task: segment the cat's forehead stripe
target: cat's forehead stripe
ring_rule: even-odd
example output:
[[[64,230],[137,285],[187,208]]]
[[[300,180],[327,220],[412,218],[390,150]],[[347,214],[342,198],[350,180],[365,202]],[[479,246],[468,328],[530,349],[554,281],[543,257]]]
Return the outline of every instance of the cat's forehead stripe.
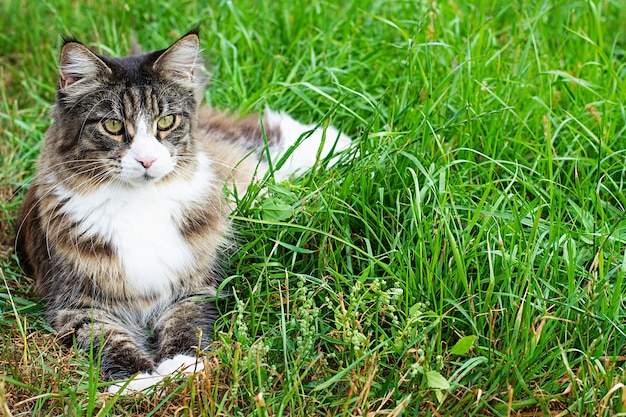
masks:
[[[129,122],[138,118],[140,112],[144,113],[148,112],[150,117],[154,118],[161,114],[165,105],[162,99],[160,99],[155,90],[150,86],[137,86],[126,91],[122,98],[122,111]]]

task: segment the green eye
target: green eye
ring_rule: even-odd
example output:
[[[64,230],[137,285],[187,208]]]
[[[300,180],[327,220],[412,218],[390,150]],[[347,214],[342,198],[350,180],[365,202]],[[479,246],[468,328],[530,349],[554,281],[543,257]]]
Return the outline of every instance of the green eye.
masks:
[[[102,125],[105,131],[110,134],[116,136],[118,136],[122,134],[124,130],[124,124],[121,120],[113,119],[107,119],[102,122]]]
[[[172,128],[173,127],[176,120],[176,116],[174,115],[168,115],[158,119],[157,124],[157,129],[160,131],[166,131]]]

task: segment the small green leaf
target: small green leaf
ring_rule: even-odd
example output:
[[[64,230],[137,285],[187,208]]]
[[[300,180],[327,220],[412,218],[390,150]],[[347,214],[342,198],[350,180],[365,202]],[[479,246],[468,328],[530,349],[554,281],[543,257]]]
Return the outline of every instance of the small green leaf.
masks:
[[[424,307],[425,306],[421,303],[417,303],[410,307],[409,312],[409,316],[412,316],[421,311]]]
[[[454,345],[450,351],[451,354],[460,355],[464,355],[472,348],[477,336],[473,335],[463,337]]]
[[[269,197],[261,203],[262,216],[264,220],[278,221],[290,216],[294,208],[281,199],[274,197]]]
[[[449,389],[450,385],[446,378],[436,371],[431,370],[426,372],[426,376],[427,384],[429,388],[438,389]]]
[[[445,398],[445,396],[441,390],[437,389],[435,390],[434,391],[435,395],[440,405],[441,404],[442,404]]]

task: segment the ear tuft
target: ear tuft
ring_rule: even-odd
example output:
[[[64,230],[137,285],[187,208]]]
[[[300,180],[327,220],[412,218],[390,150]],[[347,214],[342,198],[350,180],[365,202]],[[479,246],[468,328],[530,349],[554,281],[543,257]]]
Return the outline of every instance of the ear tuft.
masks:
[[[66,41],[61,51],[60,64],[60,88],[66,88],[80,81],[92,79],[104,71],[111,71],[105,63],[86,47],[80,43],[75,41]]]
[[[196,32],[190,32],[184,36],[163,52],[154,64],[154,69],[162,73],[167,77],[175,81],[194,88],[203,87],[205,78],[203,62],[199,46],[199,38]]]

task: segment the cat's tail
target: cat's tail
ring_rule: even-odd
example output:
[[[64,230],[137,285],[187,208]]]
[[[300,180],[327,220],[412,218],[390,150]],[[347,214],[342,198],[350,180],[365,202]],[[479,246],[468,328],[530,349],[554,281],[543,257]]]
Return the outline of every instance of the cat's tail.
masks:
[[[334,155],[350,147],[351,138],[332,126],[326,124],[321,126],[302,124],[283,112],[278,112],[267,109],[263,115],[263,127],[268,139],[269,159],[270,168],[273,172],[277,182],[283,180],[317,166],[318,162],[330,155]],[[336,158],[331,157],[329,164],[336,162]]]
[[[252,114],[242,118],[212,109],[205,108],[199,114],[198,125],[202,146],[207,154],[212,158],[218,171],[218,177],[225,181],[228,187],[239,195],[246,190],[251,181],[262,178],[268,171],[272,173],[276,181],[281,181],[302,173],[314,167],[330,166],[337,161],[336,154],[350,147],[351,139],[332,126],[324,124],[320,125],[303,124],[284,113],[266,109],[263,115]]]

